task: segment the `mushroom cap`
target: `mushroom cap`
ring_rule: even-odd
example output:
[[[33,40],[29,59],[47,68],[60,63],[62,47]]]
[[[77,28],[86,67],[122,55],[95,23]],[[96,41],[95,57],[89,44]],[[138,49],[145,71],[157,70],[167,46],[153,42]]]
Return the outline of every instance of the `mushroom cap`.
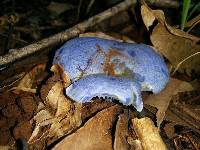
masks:
[[[116,89],[121,89],[124,93],[128,94],[128,91],[136,95],[141,96],[140,91],[151,91],[154,93],[159,93],[166,85],[169,80],[169,76],[168,69],[166,65],[162,56],[155,52],[153,48],[147,45],[143,44],[127,43],[111,40],[103,39],[95,37],[80,37],[67,41],[61,48],[57,50],[52,64],[58,64],[63,67],[65,72],[73,83],[66,90],[68,96],[71,94],[71,98],[77,101],[83,102],[87,101],[92,98],[95,94],[94,89],[88,96],[87,89],[83,90],[79,97],[77,92],[75,97],[73,97],[72,91],[81,91],[81,88],[92,86],[97,88],[101,88],[98,95],[96,90],[97,97],[106,93],[109,88],[109,95],[118,95],[118,99],[125,105],[130,105],[130,101],[138,110],[140,110],[142,101],[138,102],[141,98],[136,98],[135,101],[132,99],[127,102],[126,101],[127,96],[120,97],[119,91]],[[117,86],[116,84],[123,85],[127,89],[126,91]],[[111,77],[121,77],[120,81],[116,78],[115,83],[112,79],[111,81]],[[84,94],[87,95],[87,99],[85,100],[81,97],[84,97]],[[95,74],[103,74],[105,75],[98,76]],[[74,88],[77,83],[79,88]],[[125,83],[121,84],[122,79]],[[96,86],[92,85],[96,82]],[[134,84],[130,85],[131,81]],[[101,82],[105,84],[102,86]]]
[[[131,79],[122,77],[117,77],[109,76],[105,74],[93,74],[84,77],[76,81],[68,87],[66,89],[66,95],[70,97],[72,99],[77,102],[82,102],[80,103],[88,102],[94,97],[104,98],[110,100],[119,100],[119,102],[125,105],[132,105],[138,110],[136,111],[141,111],[143,108],[143,103],[141,99],[141,93],[140,84],[139,84]]]

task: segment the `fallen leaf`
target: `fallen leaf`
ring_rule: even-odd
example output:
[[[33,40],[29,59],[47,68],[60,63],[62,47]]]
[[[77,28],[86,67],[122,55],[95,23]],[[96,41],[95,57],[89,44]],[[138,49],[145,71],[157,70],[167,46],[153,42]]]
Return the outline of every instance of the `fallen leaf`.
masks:
[[[41,128],[46,126],[52,123],[51,118],[53,118],[51,114],[50,114],[48,110],[42,110],[38,112],[34,117],[32,122],[36,125],[35,126],[30,138],[29,137],[28,143],[30,144],[35,143],[41,140],[41,139],[45,133],[41,132]]]
[[[59,96],[61,96],[61,92],[63,92],[63,86],[60,82],[56,82],[55,84],[48,93],[47,97],[46,98],[45,104],[48,105],[54,109],[56,109],[58,107],[58,103],[60,98]]]
[[[172,97],[172,102],[171,100],[170,105],[168,111],[168,115],[166,116],[166,120],[170,120],[168,119],[172,116],[169,116],[169,112],[171,111],[177,118],[181,118],[180,119],[172,120],[170,121],[181,122],[177,120],[179,120],[181,119],[182,122],[184,122],[188,125],[185,125],[192,129],[198,133],[200,133],[200,128],[199,123],[200,125],[200,119],[199,115],[200,111],[199,99],[200,95],[199,91],[192,91],[188,92],[180,92]]]
[[[176,136],[178,135],[175,133],[175,131],[174,126],[177,124],[173,123],[168,123],[163,127],[165,128],[163,128],[168,138],[171,139],[175,137]]]
[[[63,67],[58,64],[54,64],[51,68],[51,70],[54,74],[55,77],[59,77],[60,78],[62,82],[64,87],[66,87],[70,85],[71,83],[71,81],[68,75],[69,74],[66,74]]]
[[[112,148],[112,131],[113,125],[115,122],[119,113],[122,112],[122,108],[118,105],[115,105],[103,110],[87,121],[84,126],[83,126],[78,130],[65,138],[54,147],[53,149],[60,150],[69,149],[74,150],[78,149],[85,150],[90,150],[94,149],[101,150],[111,150]]]
[[[37,107],[37,98],[33,93],[25,92],[20,92],[20,94],[16,94],[12,92],[8,92],[1,93],[0,96],[0,107],[1,111],[0,120],[0,145],[6,145],[13,146],[13,149],[16,145],[16,141],[21,140],[27,141],[29,139],[32,132],[32,125],[30,122],[30,120],[34,114],[35,111]]]
[[[197,135],[191,132],[184,132],[183,130],[183,132],[178,135],[178,136],[173,139],[174,143],[176,143],[175,145],[175,149],[179,149],[183,150],[181,149],[199,150],[200,148],[199,135]]]
[[[171,99],[173,95],[177,94],[178,92],[189,91],[193,90],[193,88],[190,83],[171,78],[165,89],[158,94],[153,94],[149,96],[148,97],[148,98],[144,100],[144,104],[147,104],[157,108],[158,110],[156,114],[157,120],[157,126],[160,127],[160,125],[165,117],[166,113],[167,110]]]
[[[166,23],[165,18],[163,11],[159,10],[154,10],[150,9],[147,5],[142,5],[141,8],[141,12],[143,20],[148,30],[153,23],[152,22],[158,21],[157,25],[154,28],[150,38],[153,45],[156,49],[168,59],[175,69],[173,70],[175,71],[177,70],[181,72],[187,71],[185,72],[189,75],[192,75],[191,74],[194,69],[195,73],[200,74],[200,45],[198,44],[200,40],[200,38],[196,37],[178,29],[172,27]]]
[[[82,122],[81,115],[81,109],[82,105],[78,103],[74,103],[65,96],[63,92],[64,86],[62,80],[58,78],[54,78],[55,75],[51,78],[59,80],[56,82],[57,81],[51,82],[46,82],[50,84],[50,86],[46,85],[50,91],[44,91],[49,93],[48,94],[44,94],[42,95],[46,95],[46,99],[44,101],[44,106],[38,106],[38,113],[34,116],[33,120],[33,124],[35,124],[35,127],[33,132],[29,140],[28,143],[41,146],[36,148],[40,148],[44,146],[43,144],[47,144],[48,145],[52,143],[54,141],[66,134],[68,134],[79,127],[80,126]]]
[[[170,110],[167,110],[166,115],[166,116],[165,120],[169,122],[170,123],[168,123],[164,126],[164,130],[168,138],[171,139],[177,137],[178,133],[175,132],[175,126],[180,125],[178,126],[182,125],[181,126],[189,127],[191,131],[195,131],[195,132],[199,133],[199,130],[193,126],[189,125],[188,122],[178,116]],[[198,126],[197,124],[196,126]]]
[[[44,73],[44,72],[46,65],[42,64],[35,66],[31,71],[25,74],[25,75],[20,81],[17,87],[13,87],[11,90],[13,91],[11,92],[18,93],[21,91],[29,92],[33,93],[37,93],[36,92],[37,87],[35,85],[37,84],[34,84],[38,82],[37,77],[40,75],[42,78],[43,76],[43,78],[38,81],[43,81],[41,80],[44,79],[44,75],[42,76],[41,74]]]
[[[101,100],[97,98],[96,98],[91,101],[93,102],[87,102],[82,104],[81,115],[81,117],[83,121],[84,122],[94,115],[96,113],[103,110],[104,109],[108,108],[116,104],[110,101]]]
[[[149,27],[153,25],[153,23],[155,20],[156,19],[153,12],[149,11],[149,10],[146,6],[142,5],[141,8],[141,13],[143,20],[144,23],[147,28],[148,31],[149,29]]]
[[[186,31],[189,32],[196,26],[196,25],[200,23],[200,14],[198,15],[192,19],[187,22],[185,26],[185,27],[189,27],[190,28]]]
[[[0,149],[3,150],[9,150],[14,148],[12,147],[7,145],[5,146],[0,145]]]

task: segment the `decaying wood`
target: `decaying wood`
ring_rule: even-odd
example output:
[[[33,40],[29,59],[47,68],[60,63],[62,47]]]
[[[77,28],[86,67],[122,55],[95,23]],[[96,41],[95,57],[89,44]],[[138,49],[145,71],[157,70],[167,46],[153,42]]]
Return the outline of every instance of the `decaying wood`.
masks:
[[[99,23],[104,20],[109,18],[117,14],[118,13],[127,9],[130,7],[135,5],[137,1],[135,0],[125,0],[117,5],[99,14],[92,17],[87,20],[72,27],[64,31],[54,35],[50,37],[34,43],[19,49],[11,49],[9,53],[3,56],[0,56],[0,70],[2,70],[8,66],[8,65],[13,63],[16,61],[35,53],[40,51],[44,50],[44,49],[49,51],[51,47],[60,44],[69,39],[75,37],[84,32],[93,26]]]
[[[140,119],[136,118],[132,119],[133,128],[135,131],[138,138],[141,142],[144,150],[156,150],[154,149],[161,150],[165,150],[167,149],[166,146],[163,141],[158,131],[158,127],[157,129],[154,124],[150,118],[145,117]]]

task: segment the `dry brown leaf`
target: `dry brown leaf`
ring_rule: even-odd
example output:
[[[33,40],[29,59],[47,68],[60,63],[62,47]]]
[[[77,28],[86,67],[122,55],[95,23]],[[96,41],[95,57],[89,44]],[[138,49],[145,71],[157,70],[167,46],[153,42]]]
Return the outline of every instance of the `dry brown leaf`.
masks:
[[[96,98],[91,101],[93,102],[89,102],[83,103],[81,111],[81,117],[83,121],[84,122],[88,120],[88,118],[89,118],[93,116],[94,116],[94,114],[102,110],[110,107],[116,104],[114,103],[113,103],[110,101],[101,100],[97,98]]]
[[[141,7],[141,13],[143,20],[144,23],[148,31],[149,29],[149,27],[153,25],[153,23],[155,20],[156,19],[153,13],[154,12],[149,11],[147,7],[143,5]]]
[[[141,10],[142,18],[148,30],[151,25],[156,19],[158,22],[156,26],[154,28],[150,38],[153,45],[161,53],[168,59],[173,66],[174,66],[175,70],[177,69],[181,72],[185,71],[190,76],[193,70],[197,73],[200,74],[200,46],[198,43],[200,40],[200,38],[194,36],[180,30],[172,27],[166,23],[165,19],[164,14],[161,10],[151,10],[148,6],[144,5],[142,5]]]
[[[32,122],[34,122],[35,126],[35,127],[30,138],[29,139],[28,143],[31,144],[35,142],[39,141],[44,134],[45,133],[41,132],[41,128],[46,126],[52,123],[51,118],[53,118],[51,114],[50,114],[48,110],[41,110],[41,111],[37,113],[34,117]]]
[[[80,126],[82,122],[81,119],[81,112],[80,114],[81,109],[81,105],[79,104],[74,103],[65,97],[63,93],[64,84],[60,81],[61,82],[57,82],[53,85],[48,94],[46,97],[45,103],[45,107],[40,110],[34,117],[34,120],[35,128],[30,139],[29,138],[29,143],[34,144],[35,144],[42,141],[47,140],[49,145],[50,144],[58,138],[70,132]]]
[[[74,133],[70,135],[65,138],[52,149],[60,150],[64,150],[66,149],[77,150],[79,149],[84,150],[94,150],[92,149],[99,150],[112,150],[112,131],[113,125],[115,122],[119,113],[122,112],[122,107],[118,106],[119,105],[114,105],[109,108],[105,109],[98,113],[93,117],[85,123],[86,124]]]
[[[179,125],[184,126],[190,128],[190,130],[195,132],[198,133],[199,133],[199,129],[194,126],[198,126],[198,124],[196,123],[192,125],[190,123],[189,124],[187,120],[185,120],[178,115],[171,111],[172,110],[167,110],[166,115],[166,116],[165,120],[169,122],[169,123],[166,124],[163,129],[164,129],[165,132],[168,138],[171,139],[177,137],[178,135],[176,134],[179,134],[175,132],[175,126],[177,125],[181,126]]]
[[[187,22],[185,26],[188,27],[190,28],[186,31],[189,32],[196,26],[196,25],[200,23],[200,14],[198,15],[192,19]]]
[[[38,87],[34,87],[34,83],[38,81],[36,81],[38,75],[44,72],[46,65],[44,64],[40,64],[36,66],[31,70],[31,71],[25,74],[25,75],[20,81],[17,87],[13,87],[11,90],[15,93],[19,93],[19,91],[24,91],[29,92],[36,93],[36,88]]]
[[[37,113],[34,117],[32,122],[36,125],[35,126],[34,130],[28,142],[31,144],[40,145],[36,148],[40,148],[46,146],[44,145],[46,142],[47,146],[60,137],[71,132],[72,131],[76,129],[80,126],[82,122],[81,115],[81,107],[82,105],[77,103],[73,103],[73,102],[64,96],[63,90],[70,82],[68,76],[64,73],[62,68],[58,65],[54,65],[51,69],[54,73],[54,76],[49,79],[47,83],[41,91],[41,96],[44,102],[44,105],[38,105]]]
[[[53,72],[55,76],[59,76],[60,78],[63,82],[64,87],[66,87],[70,85],[71,83],[70,79],[68,75],[69,74],[66,74],[63,67],[58,64],[56,64],[51,67],[51,71]]]
[[[127,140],[128,142],[131,146],[132,147],[128,149],[132,150],[144,150],[142,146],[141,141],[137,139],[133,140],[133,138],[128,137]]]
[[[13,148],[13,147],[6,145],[5,146],[1,145],[0,144],[0,149],[3,150],[12,150]]]
[[[58,96],[57,105],[55,108],[57,109],[54,117],[57,118],[51,126],[50,130],[49,137],[53,137],[54,136],[59,137],[70,132],[80,126],[82,122],[81,117],[81,112],[82,104],[80,103],[74,103],[70,100],[69,100],[64,96],[62,92],[63,86],[60,91],[60,95]],[[56,97],[54,96],[48,100],[52,100],[51,101],[56,99]],[[48,98],[50,97],[48,96],[47,96]]]
[[[63,91],[63,85],[59,82],[55,83],[55,84],[51,89],[48,94],[46,98],[45,104],[48,105],[54,109],[56,109],[58,107],[58,103],[60,98],[59,96],[61,96],[61,92]]]
[[[174,127],[176,124],[174,123],[168,123],[163,127],[165,128],[163,128],[168,138],[171,139],[175,137],[176,135],[177,137],[177,135],[174,130],[175,130]]]
[[[193,88],[190,83],[186,82],[171,78],[165,89],[158,94],[154,94],[149,96],[148,98],[144,100],[144,103],[152,106],[157,108],[158,110],[156,114],[157,120],[157,124],[159,128],[160,126],[160,125],[165,117],[165,115],[169,105],[169,103],[173,95],[177,94],[178,92],[189,91],[193,90]]]
[[[169,139],[176,137],[177,137],[177,133],[175,132],[175,128],[174,128],[176,125],[188,127],[192,130],[196,132],[197,133],[199,133],[199,130],[196,128],[194,127],[199,125],[198,124],[194,124],[194,126],[190,125],[187,121],[181,118],[179,117],[181,116],[179,116],[171,111],[172,110],[167,110],[166,115],[166,116],[165,120],[169,122],[169,123],[164,126],[164,129],[166,134]]]
[[[168,108],[167,114],[165,120],[167,120],[170,122],[176,123],[180,125],[182,125],[184,122],[184,126],[186,126],[198,133],[200,133],[200,125],[199,127],[200,121],[200,117],[199,115],[200,111],[198,103],[199,103],[200,92],[198,91],[194,91],[194,90],[192,91],[184,92],[180,92],[172,97],[172,101],[170,103],[169,110]],[[171,120],[168,119],[173,119]]]

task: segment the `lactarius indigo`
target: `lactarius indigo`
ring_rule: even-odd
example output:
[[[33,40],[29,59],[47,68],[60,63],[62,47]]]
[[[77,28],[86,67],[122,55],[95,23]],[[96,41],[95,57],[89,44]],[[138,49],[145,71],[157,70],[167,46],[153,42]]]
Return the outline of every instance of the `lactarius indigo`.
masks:
[[[133,105],[140,112],[143,108],[143,103],[141,99],[141,91],[151,91],[154,93],[159,93],[166,85],[169,79],[169,75],[168,70],[163,58],[157,53],[149,46],[144,44],[140,44],[126,43],[112,40],[108,40],[94,37],[82,37],[80,38],[76,38],[66,42],[56,53],[54,59],[53,64],[58,64],[63,67],[65,72],[71,81],[71,85],[66,88],[66,95],[78,102],[86,102],[90,101],[94,97],[108,97],[112,99],[116,99],[125,105]]]

